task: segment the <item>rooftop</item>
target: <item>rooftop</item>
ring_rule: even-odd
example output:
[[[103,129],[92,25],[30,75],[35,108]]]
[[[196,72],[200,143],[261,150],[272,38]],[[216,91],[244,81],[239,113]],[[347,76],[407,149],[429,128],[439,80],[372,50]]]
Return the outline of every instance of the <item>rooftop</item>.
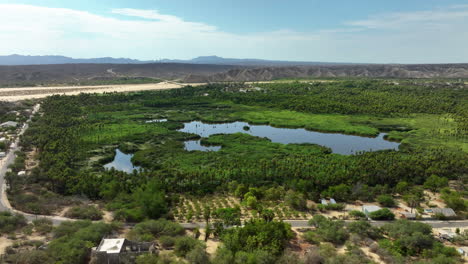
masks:
[[[124,244],[125,239],[121,238],[119,239],[103,239],[101,243],[97,249],[97,251],[102,252],[113,253],[117,253],[121,252],[121,250]]]
[[[377,211],[382,209],[381,207],[374,205],[363,205],[362,208],[363,211],[369,213]]]
[[[456,214],[453,209],[449,208],[432,208],[431,211],[433,214],[443,214],[445,216],[456,216]]]

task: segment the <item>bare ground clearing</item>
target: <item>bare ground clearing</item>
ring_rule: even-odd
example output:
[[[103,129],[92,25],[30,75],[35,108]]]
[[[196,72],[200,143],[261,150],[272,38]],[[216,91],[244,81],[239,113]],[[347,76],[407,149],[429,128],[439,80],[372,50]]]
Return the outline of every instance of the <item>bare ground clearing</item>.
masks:
[[[0,88],[0,101],[16,101],[30,99],[43,98],[49,96],[58,94],[73,95],[81,93],[94,93],[117,92],[130,92],[152,90],[156,90],[175,89],[183,87],[187,85],[195,86],[204,85],[201,83],[194,83],[190,84],[170,82],[160,82],[162,83],[148,84],[137,84],[115,85],[89,86],[74,86],[52,87],[32,87],[10,88]]]

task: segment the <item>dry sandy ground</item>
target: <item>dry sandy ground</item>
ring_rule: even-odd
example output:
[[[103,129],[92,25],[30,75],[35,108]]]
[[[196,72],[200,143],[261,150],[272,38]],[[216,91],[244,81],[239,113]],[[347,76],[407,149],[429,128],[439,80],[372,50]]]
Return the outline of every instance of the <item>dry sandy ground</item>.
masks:
[[[1,236],[3,237],[0,237],[0,254],[4,254],[5,253],[5,249],[9,246],[11,246],[13,243],[13,241],[9,239],[5,236]]]
[[[160,82],[162,83],[150,84],[140,84],[118,85],[87,86],[74,86],[52,87],[32,87],[10,88],[0,88],[0,101],[16,101],[28,99],[44,98],[45,97],[57,94],[74,95],[81,93],[93,93],[116,92],[130,92],[150,90],[155,90],[176,89],[187,85],[198,86],[204,84],[190,84],[170,82]]]

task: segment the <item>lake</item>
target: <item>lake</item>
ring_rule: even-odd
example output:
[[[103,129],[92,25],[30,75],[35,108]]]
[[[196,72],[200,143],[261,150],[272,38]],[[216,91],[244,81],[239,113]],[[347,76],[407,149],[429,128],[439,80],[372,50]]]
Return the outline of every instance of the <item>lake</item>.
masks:
[[[116,149],[116,155],[113,161],[109,163],[104,165],[104,167],[108,169],[113,168],[116,170],[123,171],[129,173],[133,172],[133,170],[139,170],[142,168],[138,166],[134,166],[131,161],[131,159],[133,156],[133,154],[126,154],[122,152],[118,149]]]
[[[399,143],[389,141],[384,139],[385,133],[381,133],[376,137],[367,137],[334,133],[326,133],[311,131],[301,128],[279,128],[266,125],[251,125],[245,122],[235,122],[229,123],[209,124],[198,121],[184,123],[184,128],[177,131],[196,134],[205,138],[215,134],[224,134],[243,133],[258,137],[264,137],[270,139],[273,143],[292,144],[300,144],[305,143],[316,144],[328,147],[335,153],[348,155],[363,151],[370,151],[385,150],[389,149],[398,150]],[[222,147],[210,146],[202,146],[199,140],[185,141],[185,149],[188,151],[196,150],[203,151],[218,151]]]

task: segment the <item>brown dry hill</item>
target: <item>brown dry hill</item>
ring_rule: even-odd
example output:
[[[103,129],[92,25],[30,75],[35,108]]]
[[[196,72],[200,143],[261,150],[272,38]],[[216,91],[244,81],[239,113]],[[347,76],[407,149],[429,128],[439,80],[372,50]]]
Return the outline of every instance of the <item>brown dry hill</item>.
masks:
[[[167,63],[156,63],[152,64],[70,64],[36,65],[6,66],[0,66],[0,86],[16,85],[51,84],[78,83],[81,81],[87,81],[118,78],[123,77],[142,77],[159,78],[169,80],[173,80],[182,79],[192,74],[207,76],[219,73],[224,72],[239,66],[219,65],[197,64]]]
[[[113,79],[124,77],[146,77],[195,83],[230,81],[267,81],[284,78],[333,77],[410,78],[468,78],[468,64],[435,64],[413,65],[332,65],[298,66],[257,67],[205,64],[165,63],[154,63],[152,64],[72,64],[9,66],[0,66],[0,86],[29,86],[40,85],[80,83],[86,81]]]
[[[300,78],[317,77],[321,78],[330,77],[360,77],[383,78],[468,78],[468,64],[426,64],[422,65],[358,65],[306,66],[284,67],[267,67],[255,68],[231,69],[225,72],[213,74],[209,76],[195,75],[186,76],[184,82],[209,82],[232,81],[267,81],[284,78]]]

